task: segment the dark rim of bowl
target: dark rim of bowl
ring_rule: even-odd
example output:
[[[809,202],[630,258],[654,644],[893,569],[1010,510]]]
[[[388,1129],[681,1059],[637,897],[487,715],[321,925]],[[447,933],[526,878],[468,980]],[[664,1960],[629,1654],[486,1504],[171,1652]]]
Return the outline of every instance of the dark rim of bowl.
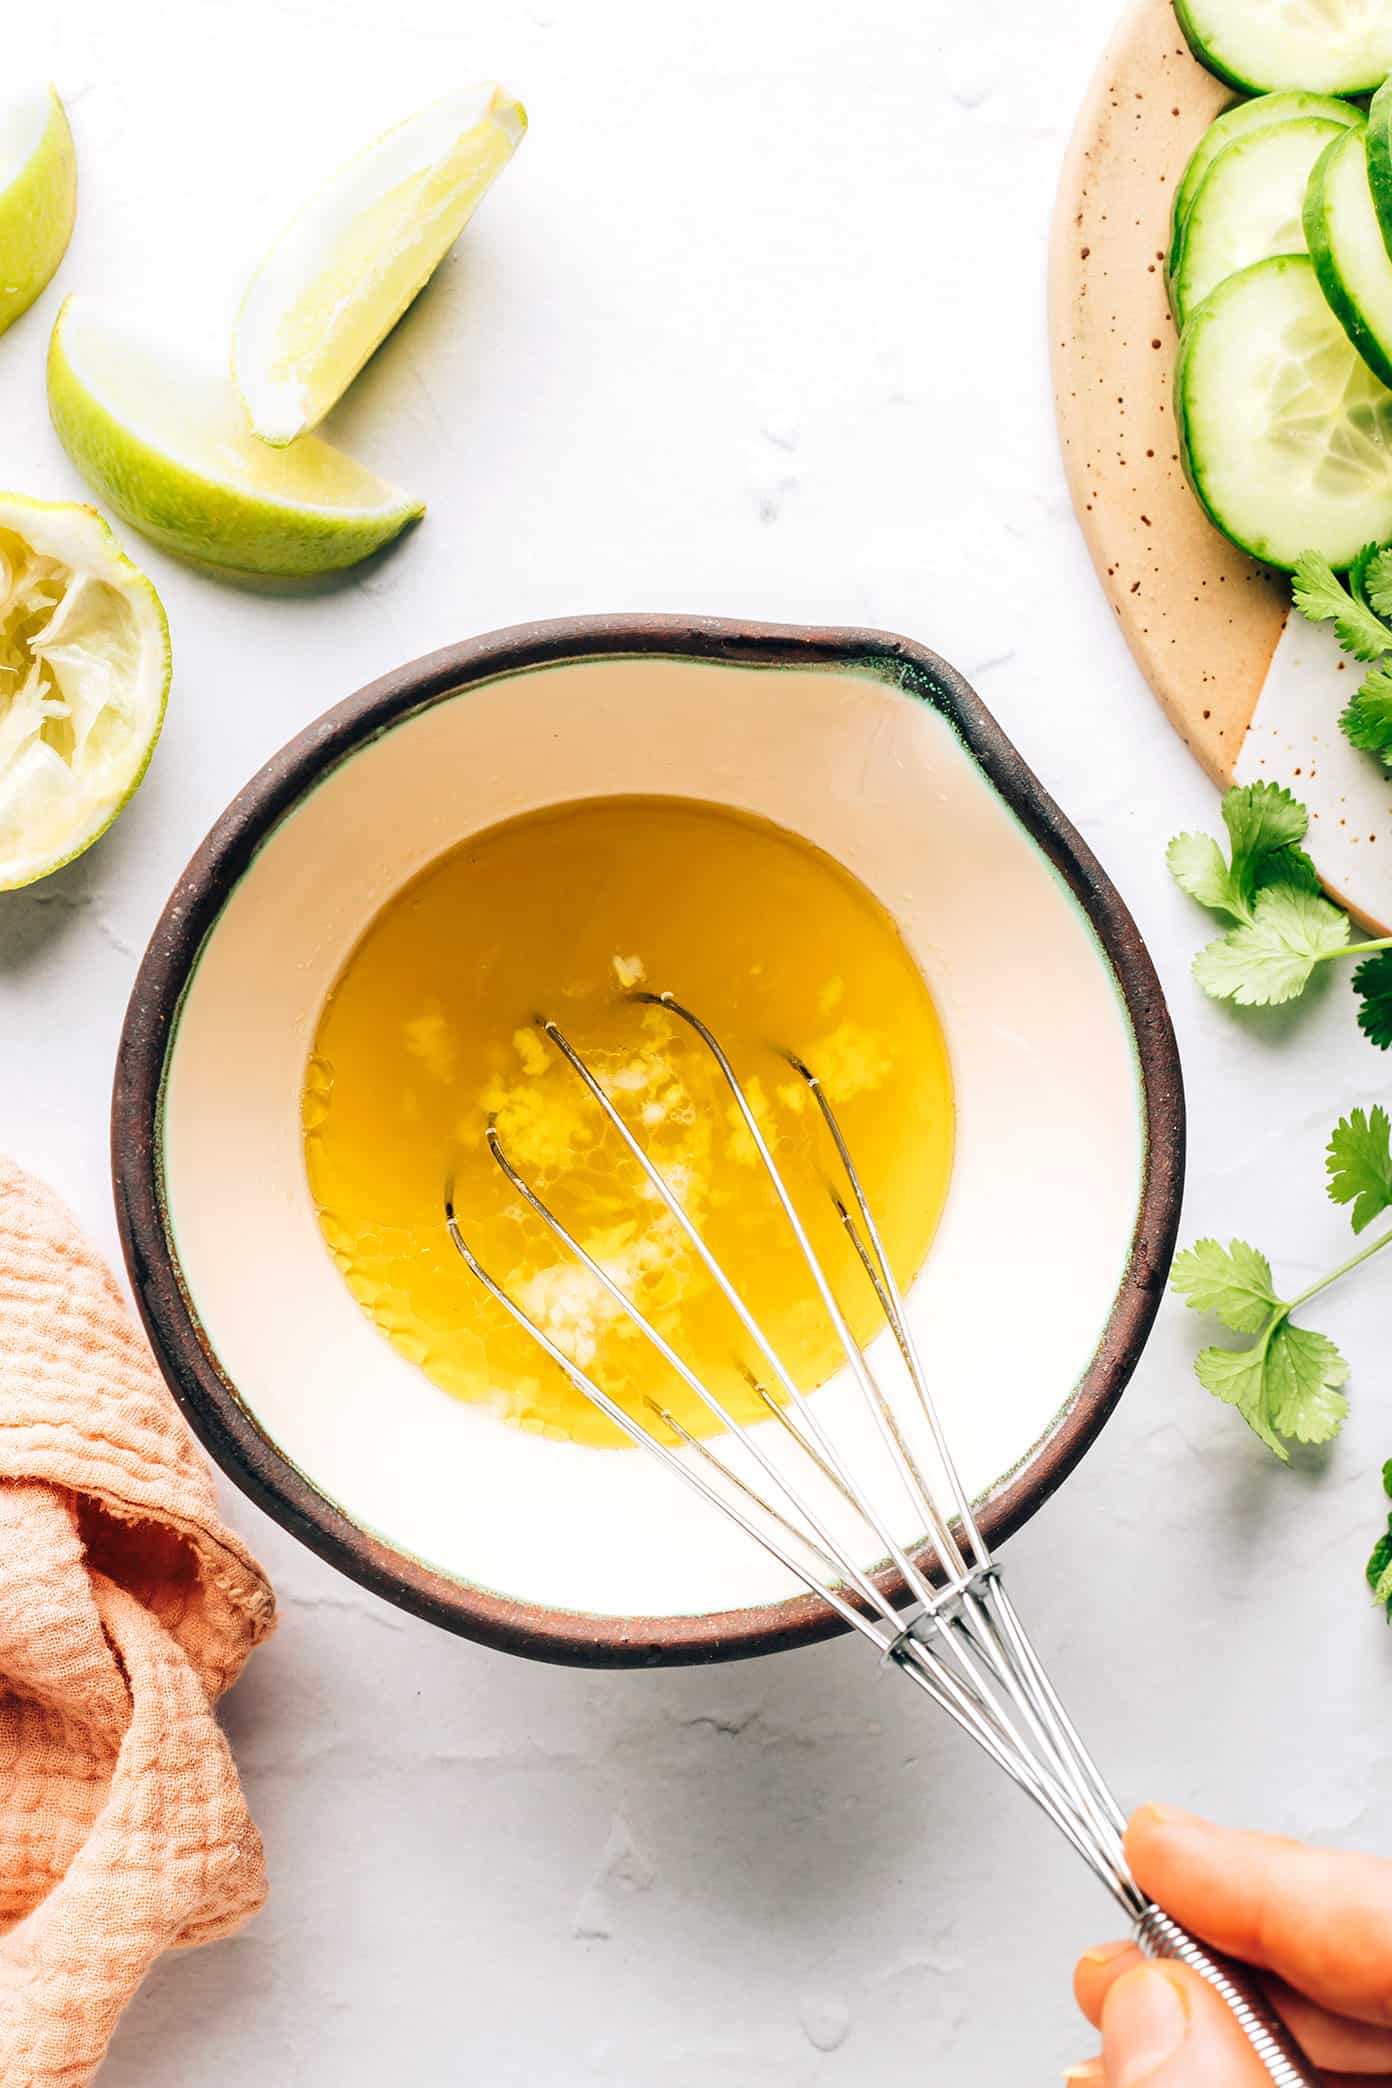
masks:
[[[558,1662],[596,1666],[685,1664],[759,1655],[820,1640],[848,1628],[824,1600],[810,1595],[725,1613],[661,1618],[592,1616],[524,1603],[456,1579],[396,1549],[353,1522],[275,1447],[224,1376],[183,1284],[164,1210],[159,1126],[166,1057],[183,993],[221,908],[270,831],[329,769],[406,717],[478,681],[584,658],[641,654],[764,667],[854,668],[888,680],[935,706],[951,723],[978,767],[1062,877],[1092,924],[1121,988],[1135,1040],[1146,1120],[1144,1180],[1128,1266],[1091,1363],[1045,1436],[986,1500],[979,1519],[990,1545],[1006,1539],[1040,1507],[1085,1454],[1114,1408],[1141,1354],[1162,1294],[1175,1242],[1184,1174],[1185,1118],[1182,1076],[1174,1034],[1158,977],[1131,915],[1096,860],[963,678],[933,652],[901,637],[872,630],[787,627],[661,614],[557,619],[490,632],[426,656],[372,683],[323,715],[276,754],[233,800],[191,860],[165,907],[137,975],[119,1046],[112,1107],[113,1182],[119,1230],[134,1293],[157,1358],[189,1422],[221,1468],[272,1518],[349,1577],[410,1612],[492,1647]],[[880,1584],[901,1602],[905,1592],[898,1574],[886,1569]]]

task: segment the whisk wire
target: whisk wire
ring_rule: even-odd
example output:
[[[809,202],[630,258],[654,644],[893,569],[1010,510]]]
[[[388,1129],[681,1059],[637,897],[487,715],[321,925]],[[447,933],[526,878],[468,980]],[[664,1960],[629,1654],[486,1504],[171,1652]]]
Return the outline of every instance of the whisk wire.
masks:
[[[809,1571],[804,1561],[774,1538],[691,1466],[676,1458],[578,1367],[492,1277],[467,1246],[447,1190],[446,1217],[451,1240],[473,1274],[584,1395],[639,1446],[645,1448],[776,1557],[807,1588],[829,1602],[844,1621],[870,1640],[883,1657],[894,1660],[1056,1824],[1086,1861],[1093,1861],[1078,1821],[1030,1761],[1012,1746],[1010,1728],[999,1707],[983,1700],[978,1684],[932,1664],[925,1646],[907,1630],[886,1594],[836,1545],[825,1554],[705,1445],[678,1429],[722,1477],[805,1548],[818,1553],[832,1573],[825,1578]],[[544,1219],[556,1222],[494,1145],[500,1166]],[[867,1616],[836,1586],[836,1573],[872,1604],[875,1616]],[[714,1395],[706,1395],[708,1407],[734,1427]],[[788,1492],[786,1478],[770,1467],[770,1475]],[[792,1503],[813,1519],[794,1491]],[[591,1259],[574,1243],[584,1265]],[[593,1263],[593,1272],[603,1280],[604,1273]]]
[[[932,1587],[855,1484],[800,1387],[777,1354],[744,1299],[661,1172],[557,1024],[542,1018],[538,1025],[575,1070],[679,1227],[771,1368],[831,1468],[849,1490],[917,1601],[930,1601]],[[749,1109],[723,1051],[699,1019],[670,998],[638,993],[632,998],[662,1006],[686,1019],[710,1049],[743,1109]],[[751,1112],[746,1117],[799,1239],[806,1237]],[[759,1454],[755,1441],[721,1410],[722,1423]],[[542,1209],[552,1228],[585,1261],[584,1250]],[[866,1376],[864,1362],[846,1329],[845,1338],[862,1382]],[[625,1294],[610,1287],[604,1271],[594,1270],[624,1310],[633,1313]],[[777,1469],[766,1466],[775,1482],[788,1489]],[[700,1396],[714,1410],[710,1394],[702,1388]],[[808,1242],[809,1266],[817,1267]]]
[[[584,1248],[522,1178],[506,1156],[495,1127],[490,1127],[486,1138],[495,1159],[513,1187],[626,1316],[639,1328],[666,1362],[730,1434],[739,1434],[739,1426],[722,1402],[710,1390],[597,1259]],[[767,1475],[812,1528],[821,1544],[830,1548],[845,1578],[861,1595],[892,1619],[897,1613],[871,1579],[833,1541],[823,1519],[791,1483],[755,1438],[745,1435],[746,1444]]]
[[[737,1504],[726,1499],[695,1467],[682,1461],[617,1403],[577,1364],[570,1358],[492,1276],[471,1250],[459,1225],[451,1187],[447,1186],[445,1208],[447,1229],[453,1245],[473,1275],[518,1326],[525,1330],[578,1391],[639,1447],[655,1457],[666,1469],[737,1523],[810,1590],[824,1596],[846,1623],[869,1638],[884,1653],[889,1643],[834,1583],[821,1584],[780,1542],[742,1513]]]
[[[985,1717],[982,1706],[971,1701],[969,1692],[964,1695],[946,1688],[932,1665],[912,1656],[923,1652],[916,1640],[914,1622],[898,1630],[892,1638],[881,1634],[870,1620],[860,1615],[857,1620],[863,1634],[879,1647],[885,1659],[900,1665],[971,1738],[976,1739],[1031,1798],[1037,1801],[1086,1858],[1087,1850],[1076,1824],[1065,1817],[1054,1795],[1029,1766],[1014,1759],[1006,1742],[1007,1728]],[[810,1552],[818,1550],[796,1526],[668,1411],[649,1399],[648,1406],[664,1424],[724,1480]],[[834,1578],[840,1563],[819,1552],[824,1567]],[[805,1582],[813,1592],[826,1593],[825,1585],[809,1575]]]
[[[510,1161],[494,1123],[487,1130],[488,1148],[511,1186],[751,1460],[773,1491],[773,1499],[657,1400],[644,1403],[681,1452],[612,1398],[490,1274],[467,1244],[447,1185],[445,1211],[450,1240],[475,1278],[597,1411],[754,1541],[938,1705],[1054,1824],[1132,1919],[1142,1950],[1188,1963],[1223,1997],[1277,2088],[1313,2088],[1309,2071],[1281,2022],[1238,1968],[1209,1952],[1148,1900],[1131,1874],[1124,1847],[1125,1817],[1073,1724],[1002,1582],[958,1470],[888,1255],[840,1124],[816,1072],[791,1052],[782,1055],[809,1088],[832,1143],[851,1198],[828,1186],[838,1215],[883,1315],[929,1433],[947,1497],[940,1501],[834,1294],[754,1110],[723,1048],[703,1021],[668,993],[637,992],[628,998],[664,1008],[690,1027],[715,1061],[798,1246],[891,1470],[937,1555],[944,1577],[939,1587],[896,1536],[876,1500],[856,1483],[834,1441],[667,1179],[628,1126],[592,1070],[555,1022],[538,1015],[538,1027],[577,1075],[732,1310],[785,1398],[780,1402],[747,1368],[745,1374],[768,1415],[822,1482],[853,1511],[912,1599],[902,1612],[829,1519],[770,1451],[758,1430],[743,1427],[610,1273],[574,1236]]]
[[[926,1692],[1000,1767],[1052,1820],[1087,1861],[1092,1862],[1080,1814],[1062,1802],[1029,1762],[1010,1750],[1010,1730],[1000,1716],[993,1716],[970,1687],[964,1687],[922,1659],[922,1647],[916,1638],[916,1625],[928,1616],[924,1613],[888,1638],[863,1615],[858,1620],[862,1633]],[[824,1553],[763,1496],[665,1408],[650,1400],[646,1403],[656,1417],[725,1481],[798,1543],[822,1557],[822,1565],[834,1579],[840,1564]],[[810,1574],[802,1574],[813,1593],[826,1593],[826,1587]]]
[[[509,1161],[495,1124],[487,1129],[488,1148],[513,1188],[731,1435],[741,1436],[765,1473],[812,1532],[815,1542],[703,1445],[701,1457],[832,1572],[821,1577],[783,1553],[782,1560],[814,1592],[829,1597],[832,1576],[859,1595],[895,1634],[870,1634],[883,1651],[903,1665],[1045,1810],[1086,1856],[1089,1819],[1068,1776],[1052,1786],[1018,1746],[995,1678],[1049,1755],[1047,1734],[978,1607],[974,1570],[968,1567],[890,1416],[889,1404],[851,1335],[752,1111],[720,1044],[702,1022],[670,997],[634,996],[651,1000],[686,1019],[715,1059],[735,1099],[847,1353],[856,1367],[856,1380],[914,1506],[942,1545],[953,1576],[945,1590],[937,1592],[849,1480],[838,1457],[834,1464],[805,1439],[805,1424],[831,1449],[801,1392],[771,1355],[797,1403],[797,1417],[768,1401],[785,1426],[872,1530],[877,1541],[901,1571],[922,1612],[939,1626],[938,1657],[904,1629],[891,1601],[833,1537],[822,1518],[753,1437],[739,1429],[729,1412],[603,1266],[579,1243]],[[665,1176],[625,1126],[609,1097],[556,1023],[539,1017],[537,1024],[578,1075],[640,1165],[651,1185],[697,1249],[746,1328],[759,1331],[747,1305],[692,1222]],[[823,1093],[818,1104],[831,1130],[888,1284],[894,1281],[840,1129]],[[588,1397],[597,1388],[509,1299],[511,1315],[527,1327]],[[917,1361],[904,1329],[897,1296],[876,1285],[911,1370]],[[932,1412],[926,1385],[919,1386],[920,1400]],[[736,1517],[748,1534],[757,1534],[746,1518]],[[615,1404],[606,1399],[602,1410],[614,1418]]]
[[[672,995],[641,994],[637,998],[665,1008],[685,1021],[706,1045],[729,1088],[841,1344],[863,1398],[915,1511],[922,1516],[950,1570],[966,1581],[967,1563],[948,1518],[941,1514],[897,1426],[865,1356],[852,1333],[771,1152],[763,1130],[725,1052],[706,1024]],[[864,1224],[868,1247],[839,1201],[861,1259],[894,1334],[934,1438],[957,1513],[977,1566],[985,1566],[988,1557],[903,1311],[896,1280],[846,1140],[820,1080],[798,1055],[787,1053],[787,1060],[811,1091],[836,1150]],[[964,1670],[980,1706],[1002,1733],[1010,1730],[1003,1705],[981,1669],[982,1655],[1043,1747],[1054,1755],[1062,1733],[1047,1704],[1037,1702],[1000,1650],[986,1618],[977,1610],[974,1586],[966,1584],[942,1643]],[[1064,1773],[1064,1792],[1084,1824],[1107,1833],[1083,1778],[1074,1777],[1060,1749],[1055,1763]],[[904,1577],[920,1602],[931,1612],[937,1599],[916,1571]],[[903,1571],[906,1557],[891,1543],[890,1554]]]
[[[634,995],[684,1019],[709,1050],[727,1084],[850,1363],[864,1401],[914,1509],[946,1549],[950,1565],[964,1574],[965,1562],[890,1418],[888,1405],[832,1291],[756,1117],[719,1042],[701,1019],[670,995]],[[1043,1739],[1034,1710],[975,1614],[968,1628],[947,1631],[942,1646],[961,1673],[942,1676],[952,1695],[964,1690],[959,1708],[1008,1743],[1011,1723],[991,1673]],[[611,1276],[568,1231],[509,1163],[494,1127],[488,1133],[491,1150],[513,1186],[728,1431],[737,1428],[730,1415]],[[554,1021],[541,1020],[540,1027],[583,1079],[611,1124],[620,1131],[657,1193],[694,1242],[747,1327],[755,1324],[744,1301],[698,1233],[660,1169],[628,1131],[613,1104]],[[896,1539],[889,1525],[848,1484],[838,1459],[830,1473],[899,1570],[915,1599],[930,1610],[938,1601],[931,1583]],[[825,1525],[751,1436],[745,1442],[795,1509],[807,1519],[824,1549],[831,1542]],[[886,1615],[893,1609],[866,1575],[833,1544],[831,1550],[846,1580]],[[812,1412],[796,1384],[792,1387],[800,1419],[812,1426]],[[845,1153],[844,1141],[823,1096],[820,1106],[834,1128],[839,1150]],[[873,1228],[858,1180],[850,1168],[853,1187]],[[1033,1764],[1026,1764],[1022,1773],[1032,1788],[1038,1780]],[[1072,1790],[1065,1781],[1063,1802],[1071,1806]]]
[[[779,1405],[752,1372],[745,1372],[751,1388],[764,1406],[769,1417],[790,1437],[801,1453],[808,1458],[855,1512],[859,1513],[859,1503],[851,1490],[821,1455],[815,1444],[808,1441],[794,1415],[785,1407]]]
[[[833,1143],[865,1229],[865,1240],[839,1199],[838,1207],[893,1333],[929,1428],[951,1492],[954,1515],[966,1535],[975,1564],[984,1566],[989,1557],[930,1390],[918,1348],[906,1318],[898,1285],[856,1166],[821,1080],[800,1058],[790,1053],[787,1060],[808,1086]],[[945,1559],[959,1574],[965,1571],[965,1561],[951,1526],[952,1518],[940,1516],[930,1494],[927,1498],[935,1520],[944,1528]]]
[[[914,1511],[926,1518],[930,1526],[940,1523],[934,1502],[926,1494],[897,1432],[886,1423],[886,1406],[866,1357],[847,1322],[769,1146],[763,1130],[723,1048],[703,1021],[670,994],[641,996],[684,1020],[706,1045],[728,1087],[841,1346],[863,1400]],[[877,1522],[876,1532],[885,1536],[889,1553],[918,1602],[932,1602],[932,1585],[887,1530],[882,1533]],[[811,1418],[799,1387],[800,1408]]]
[[[995,1613],[975,1635],[997,1666],[998,1631],[1016,1660],[1001,1653],[997,1668],[1039,1742],[1045,1746],[1076,1796],[1083,1815],[1101,1835],[1127,1895],[1142,1899],[1129,1877],[1120,1831],[1125,1822],[1027,1639],[997,1576],[992,1575],[986,1597]],[[839,1198],[837,1208],[896,1340],[941,1460],[959,1522],[978,1565],[989,1556],[960,1477],[871,1207],[838,1120],[818,1076],[795,1054],[787,1053],[788,1061],[804,1080],[815,1099],[860,1213],[866,1238]],[[958,1550],[949,1524],[949,1556]]]
[[[747,1480],[720,1459],[707,1443],[697,1437],[673,1414],[649,1398],[645,1403],[667,1429],[676,1435],[691,1452],[720,1474],[723,1482],[738,1491],[764,1514],[780,1525],[790,1537],[820,1561],[823,1568],[834,1580],[842,1574],[841,1563],[817,1544]]]

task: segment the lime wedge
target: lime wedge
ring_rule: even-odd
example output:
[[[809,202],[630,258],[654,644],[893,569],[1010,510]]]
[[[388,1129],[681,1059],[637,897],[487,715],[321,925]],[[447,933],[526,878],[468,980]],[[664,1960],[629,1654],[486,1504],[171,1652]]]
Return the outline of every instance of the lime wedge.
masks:
[[[283,231],[251,282],[233,335],[233,370],[254,432],[269,444],[285,445],[319,423],[433,274],[524,135],[527,120],[522,106],[493,83],[449,95],[394,128],[330,179]]]
[[[73,461],[110,507],[153,540],[179,555],[240,572],[287,576],[308,575],[350,566],[389,542],[424,508],[316,436],[274,451],[247,433],[239,400],[226,378],[205,380],[169,360],[131,330],[97,315],[82,299],[68,298],[58,315],[49,352],[48,395],[53,424]]]
[[[30,884],[83,851],[110,825],[136,788],[148,764],[162,724],[170,678],[170,643],[165,615],[155,588],[120,551],[107,525],[90,506],[41,502],[0,492],[0,891]]]
[[[0,94],[0,334],[30,306],[53,276],[66,250],[75,218],[77,177],[74,145],[66,114],[54,90]]]

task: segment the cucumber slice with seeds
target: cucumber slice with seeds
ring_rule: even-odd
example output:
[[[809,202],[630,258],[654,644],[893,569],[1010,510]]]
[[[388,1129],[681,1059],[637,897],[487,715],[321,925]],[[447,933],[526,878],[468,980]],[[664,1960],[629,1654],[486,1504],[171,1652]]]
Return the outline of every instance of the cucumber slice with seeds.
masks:
[[[1325,298],[1355,349],[1383,384],[1392,386],[1392,267],[1370,191],[1364,132],[1348,130],[1322,154],[1311,175],[1305,203],[1304,220],[1307,244]]]
[[[1268,258],[1228,278],[1198,307],[1182,338],[1176,374],[1176,412],[1186,475],[1214,524],[1250,554],[1290,571],[1304,550],[1318,550],[1336,569],[1346,569],[1365,543],[1392,538],[1392,396],[1356,354],[1323,298],[1311,259],[1303,255]]]
[[[1202,299],[1226,277],[1265,257],[1305,252],[1302,210],[1311,170],[1327,146],[1346,134],[1339,125],[1319,118],[1305,118],[1252,131],[1224,147],[1213,160],[1196,193],[1180,238],[1178,264],[1169,277],[1170,302],[1181,329]]]
[[[1249,93],[1300,88],[1334,94],[1370,93],[1392,70],[1392,11],[1383,0],[1173,0],[1178,24],[1200,62],[1222,79]]]
[[[1392,256],[1392,80],[1388,80],[1373,97],[1367,118],[1366,153],[1369,183],[1384,242]]]
[[[1182,228],[1199,187],[1215,158],[1230,143],[1250,131],[1305,117],[1317,117],[1349,128],[1363,121],[1358,108],[1336,97],[1298,91],[1255,96],[1232,105],[1211,123],[1191,155],[1176,193],[1172,216],[1172,234],[1169,266],[1172,274],[1177,264]]]

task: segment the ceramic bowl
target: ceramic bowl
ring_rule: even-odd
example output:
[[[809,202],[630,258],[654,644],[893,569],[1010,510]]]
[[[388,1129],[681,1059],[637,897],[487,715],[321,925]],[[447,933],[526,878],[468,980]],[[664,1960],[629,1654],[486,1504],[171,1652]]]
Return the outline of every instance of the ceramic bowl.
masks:
[[[807,837],[862,879],[897,920],[935,995],[951,1050],[959,1114],[955,1173],[936,1243],[907,1301],[966,1481],[994,1542],[1032,1515],[1092,1442],[1127,1381],[1155,1313],[1173,1248],[1183,1169],[1183,1096],[1173,1034],[1156,976],[1130,916],[1090,853],[960,677],[927,649],[877,632],[750,627],[699,619],[624,617],[537,624],[480,637],[417,662],[356,694],[290,743],[230,805],[176,887],[141,966],[120,1046],[112,1126],[117,1207],[130,1273],[156,1353],[193,1426],[232,1479],[315,1551],[380,1594],[451,1629],[517,1652],[596,1665],[701,1660],[767,1652],[841,1629],[832,1611],[642,1452],[549,1442],[447,1396],[389,1347],[351,1298],[320,1237],[305,1178],[298,1118],[302,1073],[318,1013],[342,961],[386,898],[448,847],[510,815],[590,794],[677,794],[744,809]],[[861,1453],[848,1385],[836,1379],[814,1396],[855,1457]],[[899,1541],[921,1551],[922,1529],[898,1527]]]

